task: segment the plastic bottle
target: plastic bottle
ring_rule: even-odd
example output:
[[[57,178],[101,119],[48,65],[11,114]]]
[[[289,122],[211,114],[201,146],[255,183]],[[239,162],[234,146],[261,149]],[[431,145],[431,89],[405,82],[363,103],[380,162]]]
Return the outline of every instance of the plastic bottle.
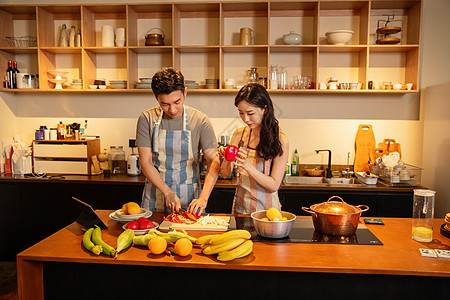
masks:
[[[294,176],[299,176],[299,158],[298,151],[299,150],[295,149],[292,159],[291,171],[291,175]]]
[[[72,25],[70,30],[69,37],[69,46],[71,47],[75,47],[75,42],[76,30],[74,25]]]
[[[61,29],[59,43],[58,47],[68,47],[69,45],[69,37],[67,31],[66,26],[67,25],[63,24]]]

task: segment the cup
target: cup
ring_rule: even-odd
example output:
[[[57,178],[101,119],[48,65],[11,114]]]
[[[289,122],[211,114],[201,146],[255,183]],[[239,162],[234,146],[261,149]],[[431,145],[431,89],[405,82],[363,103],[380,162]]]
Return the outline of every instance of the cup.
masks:
[[[339,83],[339,89],[344,90],[346,90],[348,88],[348,84],[346,83]]]
[[[51,128],[50,131],[49,139],[52,140],[57,140],[57,129]]]
[[[412,239],[413,239],[419,242],[432,242],[433,230],[434,206],[435,202],[435,191],[431,190],[419,189],[414,189],[413,207],[412,230]]]
[[[121,47],[125,46],[125,28],[116,28],[115,31],[115,42],[117,47]]]
[[[413,84],[414,83],[406,83],[407,90],[412,90]]]
[[[114,47],[114,31],[113,26],[109,25],[103,25],[102,28],[102,47]]]
[[[251,28],[243,27],[244,28],[240,28],[240,44],[243,45],[253,45],[254,33],[254,32]]]
[[[351,82],[353,83],[349,83],[350,90],[357,90],[358,87],[358,83],[356,82]]]

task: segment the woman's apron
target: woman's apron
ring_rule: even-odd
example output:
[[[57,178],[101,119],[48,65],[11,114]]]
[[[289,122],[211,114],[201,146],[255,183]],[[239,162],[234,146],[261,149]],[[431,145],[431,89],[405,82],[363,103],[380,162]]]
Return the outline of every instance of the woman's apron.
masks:
[[[274,207],[280,210],[281,208],[277,191],[272,193],[267,192],[260,184],[243,169],[239,167],[239,174],[240,174],[236,191],[233,203],[233,213],[249,214],[256,211],[269,209],[269,208]],[[258,157],[256,149],[249,148],[248,144],[250,140],[251,130],[246,144],[243,146],[247,148],[247,160],[259,171],[266,175],[270,175],[271,169],[272,159],[264,161],[264,158]],[[245,131],[245,128],[241,137],[241,142]]]
[[[192,143],[191,132],[188,127],[188,118],[186,106],[183,106],[183,130],[165,130],[161,128],[163,113],[162,109],[157,121],[154,126],[153,133],[152,147],[153,155],[153,164],[160,174],[165,183],[173,190],[180,199],[181,207],[186,210],[190,202],[199,196],[201,191],[201,185],[199,182],[197,163],[194,159],[192,148]],[[162,211],[171,212],[165,205],[164,197],[160,190],[146,178],[142,202],[142,207],[152,211],[164,212]]]

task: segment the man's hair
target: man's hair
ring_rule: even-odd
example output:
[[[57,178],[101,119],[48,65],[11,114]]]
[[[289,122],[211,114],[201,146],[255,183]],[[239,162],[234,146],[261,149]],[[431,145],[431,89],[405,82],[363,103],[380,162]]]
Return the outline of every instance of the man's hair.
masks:
[[[173,92],[178,90],[184,93],[185,87],[184,77],[180,71],[174,68],[170,67],[166,67],[156,72],[152,78],[152,90],[156,97],[161,94],[169,94]]]

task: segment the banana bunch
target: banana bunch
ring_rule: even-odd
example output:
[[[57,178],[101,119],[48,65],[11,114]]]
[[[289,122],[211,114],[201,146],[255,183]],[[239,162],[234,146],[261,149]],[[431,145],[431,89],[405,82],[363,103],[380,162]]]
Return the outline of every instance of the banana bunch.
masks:
[[[107,255],[112,257],[116,257],[117,255],[116,251],[114,248],[107,244],[102,240],[102,236],[101,229],[97,226],[94,227],[96,228],[91,228],[86,231],[83,236],[82,243],[84,247],[85,248],[90,251],[97,255],[101,253],[103,253]]]
[[[253,243],[250,239],[252,234],[246,230],[233,230],[222,234],[210,235],[203,236],[198,238],[196,243],[201,245],[202,251],[205,255],[211,255],[218,254],[217,259],[220,261],[230,261],[234,259],[243,257],[248,255],[252,252],[253,248]]]
[[[197,239],[191,236],[186,233],[175,231],[170,231],[166,233],[164,233],[155,229],[151,229],[147,234],[139,236],[134,236],[133,239],[133,243],[134,245],[143,246],[148,246],[148,244],[153,237],[160,236],[164,238],[165,239],[167,243],[174,243],[180,239],[183,238],[188,238],[192,243],[196,243]]]

